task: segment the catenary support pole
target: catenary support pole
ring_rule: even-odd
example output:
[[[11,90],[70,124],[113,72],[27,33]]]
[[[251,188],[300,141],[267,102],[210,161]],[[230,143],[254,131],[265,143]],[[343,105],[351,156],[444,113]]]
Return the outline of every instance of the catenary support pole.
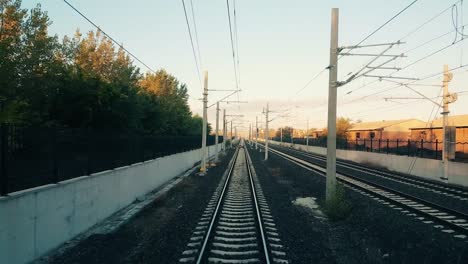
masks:
[[[203,174],[206,172],[207,146],[206,147],[207,134],[207,113],[208,93],[208,73],[206,70],[204,73],[204,82],[203,103],[203,118],[202,139],[202,156],[200,172]]]
[[[218,145],[219,141],[218,137],[219,135],[219,111],[220,113],[219,104],[219,100],[216,104],[216,119],[215,140],[215,154],[216,152],[215,158],[216,156],[215,162],[218,162],[219,149]]]
[[[255,138],[255,148],[257,151],[258,147],[258,118],[256,115],[256,123]]]
[[[231,119],[230,126],[230,148],[234,147],[233,146],[233,123]]]
[[[335,196],[336,190],[336,123],[337,101],[337,86],[338,88],[337,76],[338,68],[337,70],[338,50],[338,34],[339,12],[339,8],[332,8],[331,21],[330,57],[329,72],[329,90],[328,113],[328,124],[327,147],[327,161],[326,184],[326,201],[330,201]]]
[[[452,79],[453,75],[448,69],[448,65],[444,65],[443,93],[443,112],[441,113],[443,116],[443,142],[442,157],[443,167],[444,173],[442,179],[448,182],[448,175],[449,175],[448,171],[450,140],[449,134],[447,129],[448,125],[448,114],[450,113],[449,108],[450,98],[450,94],[448,88],[449,83]]]
[[[226,147],[227,133],[227,128],[226,113],[226,109],[223,109],[223,143],[222,147],[223,145],[223,150],[226,151]]]
[[[264,134],[265,140],[265,160],[268,160],[268,156],[269,148],[268,150],[269,140],[269,125],[268,127],[269,121],[269,104],[267,103],[265,115],[265,130]]]
[[[307,118],[306,136],[306,145],[308,148],[309,142],[309,121]]]
[[[283,129],[281,126],[280,131],[280,141],[282,144],[283,140]]]

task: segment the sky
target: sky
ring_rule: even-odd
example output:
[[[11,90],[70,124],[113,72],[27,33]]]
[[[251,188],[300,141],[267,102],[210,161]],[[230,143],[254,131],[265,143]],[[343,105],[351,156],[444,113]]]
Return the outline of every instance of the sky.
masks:
[[[235,119],[240,132],[254,122],[256,117],[263,122],[265,118],[262,112],[268,101],[273,120],[269,127],[291,126],[306,129],[308,119],[310,129],[326,127],[328,92],[328,70],[323,71],[329,60],[331,7],[339,8],[339,46],[350,46],[356,44],[408,5],[415,0],[341,0],[321,1],[299,0],[292,1],[276,0],[231,0],[231,23],[234,23],[232,11],[235,2],[239,66],[238,83],[242,92],[230,99],[248,102],[239,104],[221,104],[221,109],[226,109],[228,115],[244,115]],[[73,5],[134,54],[153,69],[164,68],[189,86],[189,103],[194,113],[202,114],[202,88],[198,77],[184,13],[182,1],[146,0],[127,1],[119,0],[68,0]],[[421,78],[442,72],[444,63],[454,68],[468,63],[468,42],[459,34],[455,34],[453,18],[457,21],[459,28],[467,22],[467,4],[462,1],[419,0],[404,12],[368,39],[362,45],[396,42],[400,40],[406,43],[393,46],[386,54],[406,54],[385,66],[402,68],[412,65],[392,75],[407,78]],[[338,116],[365,121],[375,121],[414,118],[427,121],[440,116],[437,105],[426,99],[388,99],[392,98],[422,98],[407,87],[369,77],[361,77],[338,89]],[[208,71],[208,88],[215,90],[234,90],[236,86],[226,1],[202,0],[185,0],[192,32],[194,28],[191,5],[192,1],[196,24],[200,56],[200,72]],[[83,32],[96,29],[61,0],[23,0],[23,7],[30,8],[40,3],[51,19],[50,33],[60,36],[71,35],[78,29]],[[451,115],[468,114],[468,67],[455,70],[449,86],[450,92],[460,92],[458,101],[450,105]],[[338,63],[338,79],[342,81],[368,63],[373,57],[345,56]],[[442,78],[442,73],[430,79],[415,81],[414,84],[428,84],[433,86],[410,86],[425,96],[438,100]],[[209,106],[229,93],[210,90]],[[364,53],[379,54],[385,47],[355,49],[351,53]],[[215,124],[215,107],[208,110],[209,123]],[[390,75],[391,70],[378,70],[369,74],[384,76]],[[419,60],[445,47],[448,48],[423,60]],[[136,62],[143,73],[149,70]],[[456,3],[458,12],[449,7]],[[387,59],[379,58],[374,66]],[[409,80],[391,79],[400,82]]]

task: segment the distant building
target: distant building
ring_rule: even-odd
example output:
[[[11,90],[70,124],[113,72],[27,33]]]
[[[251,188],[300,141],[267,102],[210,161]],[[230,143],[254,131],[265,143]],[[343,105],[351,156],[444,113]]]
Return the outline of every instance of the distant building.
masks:
[[[373,122],[365,122],[353,124],[353,127],[347,131],[348,140],[364,140],[362,139],[371,140],[388,140],[406,140],[410,138],[411,134],[410,128],[419,127],[423,127],[427,124],[421,120],[415,119],[404,119],[402,120],[388,120]]]
[[[443,140],[443,118],[438,118],[428,125],[414,126],[410,128],[411,132],[411,140],[421,140],[435,142],[435,141],[442,142]],[[448,131],[455,131],[455,135],[451,135],[455,142],[460,142],[456,146],[455,151],[460,152],[468,153],[468,144],[462,144],[468,142],[468,115],[459,115],[455,116],[449,116],[448,121],[449,127],[453,127],[455,128]],[[439,150],[442,148],[442,144],[437,146]],[[435,149],[435,144],[433,144],[432,148]]]

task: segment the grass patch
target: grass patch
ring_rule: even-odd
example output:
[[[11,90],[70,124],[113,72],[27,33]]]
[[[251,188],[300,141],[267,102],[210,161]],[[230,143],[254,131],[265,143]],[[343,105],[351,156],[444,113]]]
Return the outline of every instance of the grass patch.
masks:
[[[346,199],[345,194],[345,189],[343,185],[339,183],[337,183],[335,195],[328,201],[325,200],[321,202],[322,211],[323,211],[329,220],[333,221],[337,221],[346,219],[350,215],[352,210],[352,206],[350,202]]]

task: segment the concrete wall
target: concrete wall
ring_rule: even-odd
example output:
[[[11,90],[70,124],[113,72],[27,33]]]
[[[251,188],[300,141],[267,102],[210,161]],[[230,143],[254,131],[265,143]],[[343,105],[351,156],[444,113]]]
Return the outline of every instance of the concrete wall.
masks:
[[[442,161],[433,159],[418,158],[388,154],[387,154],[337,149],[337,158],[347,160],[379,167],[383,167],[392,171],[414,175],[420,177],[442,182],[441,177],[443,174],[443,168]],[[449,183],[451,184],[468,187],[468,163],[452,162],[448,162],[449,172]],[[292,147],[296,149],[318,154],[322,155],[326,155],[326,148],[295,144]],[[290,148],[292,143],[282,143],[274,141],[270,141],[270,144],[282,145]],[[414,167],[412,165],[414,161]]]
[[[48,185],[12,193],[6,197],[0,197],[0,263],[17,264],[30,262],[96,224],[131,203],[137,198],[153,190],[192,167],[201,157],[201,150],[197,149],[119,168]],[[215,151],[215,146],[210,146],[209,153],[213,155]]]

